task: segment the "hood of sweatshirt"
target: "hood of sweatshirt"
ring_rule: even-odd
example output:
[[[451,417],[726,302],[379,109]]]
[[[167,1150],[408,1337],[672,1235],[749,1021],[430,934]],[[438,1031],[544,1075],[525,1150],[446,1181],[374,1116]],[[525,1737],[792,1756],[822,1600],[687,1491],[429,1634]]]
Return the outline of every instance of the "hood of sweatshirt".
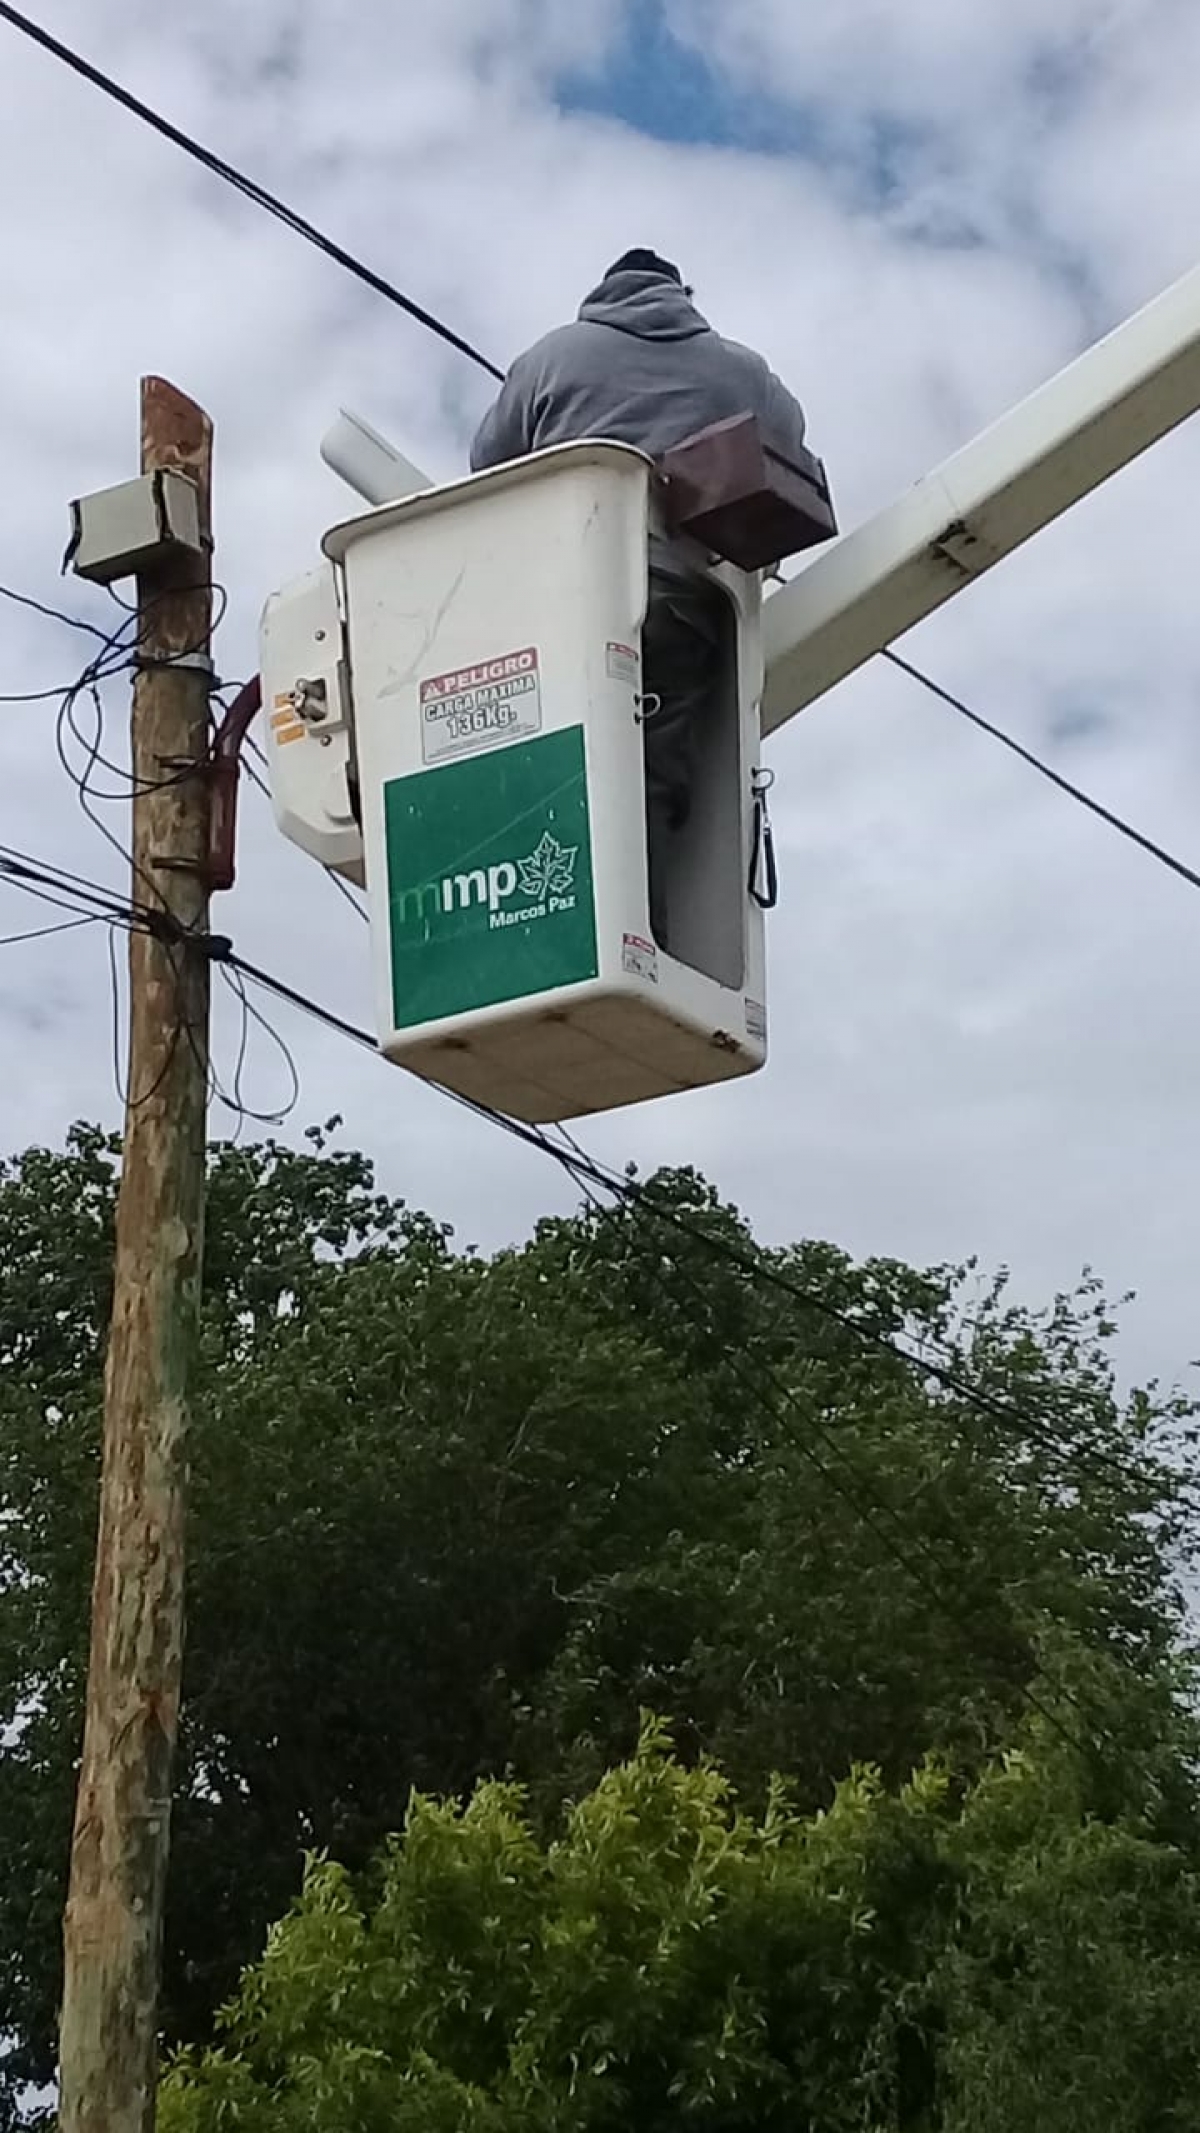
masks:
[[[607,277],[585,298],[578,315],[581,321],[601,324],[641,339],[677,341],[692,338],[713,330],[680,286],[663,276],[639,271],[626,271]]]

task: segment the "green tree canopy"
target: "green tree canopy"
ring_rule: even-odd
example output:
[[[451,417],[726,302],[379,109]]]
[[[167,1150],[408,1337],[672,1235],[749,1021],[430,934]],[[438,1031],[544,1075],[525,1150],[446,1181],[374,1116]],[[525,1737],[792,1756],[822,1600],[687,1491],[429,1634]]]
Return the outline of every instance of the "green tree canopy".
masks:
[[[188,1650],[166,1943],[165,2024],[171,2040],[198,2040],[300,1885],[304,1853],[323,1849],[357,1871],[402,1821],[411,1790],[463,1800],[480,1778],[514,1773],[547,1823],[633,1749],[641,1706],[664,1713],[684,1762],[716,1754],[752,1812],[782,1770],[800,1815],[825,1807],[853,1765],[872,1765],[892,1790],[935,1748],[969,1776],[1018,1736],[1035,1703],[1069,1734],[1103,1741],[1096,1806],[1118,1813],[1148,1756],[1157,1772],[1156,1841],[1191,1841],[1191,1777],[1175,1744],[1181,1676],[1177,1574],[1189,1513],[1180,1467],[1191,1424],[1181,1402],[1149,1392],[1118,1398],[1106,1349],[1112,1316],[1094,1283],[1034,1314],[972,1268],[919,1271],[809,1243],[771,1250],[692,1173],[663,1173],[640,1205],[545,1222],[526,1245],[488,1257],[458,1252],[435,1222],[378,1193],[368,1163],[315,1135],[309,1147],[215,1147],[192,1454]],[[0,1614],[0,2028],[15,2040],[0,2082],[45,2077],[53,2061],[62,1902],[82,1704],[118,1146],[81,1127],[62,1151],[31,1150],[0,1168],[0,1540],[5,1599]]]
[[[544,1843],[513,1786],[484,1784],[466,1808],[416,1799],[403,1833],[358,1880],[325,1860],[310,1864],[303,1893],[223,2018],[223,2048],[186,2057],[168,2076],[160,2110],[166,2133],[562,2133],[632,2133],[684,2124],[704,2133],[1091,2133],[1161,2133],[1200,2125],[1200,1904],[1195,1873],[1134,1815],[1100,1821],[1089,1813],[1087,1772],[1033,1726],[1026,1745],[967,1786],[930,1764],[894,1794],[866,1771],[843,1781],[827,1814],[801,1816],[777,1789],[758,1818],[740,1812],[714,1768],[683,1768],[648,1729],[633,1761],[607,1775]]]

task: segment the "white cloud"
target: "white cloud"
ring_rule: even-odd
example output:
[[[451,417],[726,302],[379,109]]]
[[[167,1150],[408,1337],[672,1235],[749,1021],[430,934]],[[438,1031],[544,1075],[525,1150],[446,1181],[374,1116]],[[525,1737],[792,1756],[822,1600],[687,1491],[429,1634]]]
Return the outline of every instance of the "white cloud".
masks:
[[[566,313],[614,250],[649,237],[683,260],[715,322],[762,346],[806,399],[848,522],[874,508],[1186,265],[1200,145],[1189,106],[1200,28],[1181,4],[1099,8],[1018,0],[1001,10],[863,0],[803,11],[778,0],[678,0],[676,26],[717,57],[731,89],[795,119],[797,153],[683,148],[554,107],[556,74],[596,61],[625,15],[619,0],[460,0],[430,8],[214,6],[192,22],[129,0],[63,0],[52,25],[500,358]],[[607,1158],[695,1160],[775,1234],[828,1233],[861,1250],[1006,1259],[1032,1295],[1070,1281],[1085,1259],[1143,1294],[1125,1340],[1130,1369],[1179,1371],[1190,1355],[1200,1155],[1193,1111],[1200,1019],[1191,982],[1199,909],[1186,890],[895,673],[876,667],[806,714],[775,743],[785,898],[771,930],[773,1065],[760,1082],[605,1121],[582,1136]],[[306,562],[345,498],[318,463],[315,442],[339,401],[359,406],[436,473],[456,468],[489,386],[420,330],[5,30],[0,146],[10,210],[5,229],[0,579],[96,615],[106,604],[55,578],[69,496],[133,471],[138,374],[160,368],[204,400],[217,418],[219,567],[232,599],[220,653],[227,673],[249,670],[261,598]],[[1186,532],[1194,512],[1200,449],[1189,432],[1157,451],[915,635],[913,655],[1180,852],[1192,853],[1200,747]],[[416,1084],[279,1011],[304,1073],[303,1119],[340,1109],[391,1185],[488,1243],[570,1196],[555,1174]],[[7,1146],[59,1133],[75,1114],[114,1116],[104,942],[86,933],[3,951],[0,990]],[[244,950],[359,1022],[370,1014],[362,930],[315,871],[275,836],[262,800],[245,792],[239,886],[219,918]],[[117,881],[118,863],[81,818],[53,751],[53,707],[4,707],[2,839]],[[5,611],[0,685],[13,690],[70,674],[79,650],[50,625]],[[269,1051],[253,1053],[250,1100],[269,1100],[281,1077]],[[0,932],[36,921],[38,907],[5,890]],[[1052,738],[1063,709],[1100,722],[1071,745]],[[884,142],[889,191],[873,194],[864,158]],[[222,1057],[230,1057],[232,1004],[221,999]],[[818,115],[826,160],[801,151]]]

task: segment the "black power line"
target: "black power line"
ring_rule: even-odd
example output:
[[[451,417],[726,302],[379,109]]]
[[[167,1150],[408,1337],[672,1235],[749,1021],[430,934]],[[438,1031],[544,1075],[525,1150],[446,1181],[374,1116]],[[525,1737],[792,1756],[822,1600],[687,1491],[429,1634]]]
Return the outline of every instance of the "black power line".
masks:
[[[772,1369],[767,1391],[758,1368],[736,1364],[736,1374],[764,1411],[780,1422],[780,1408],[802,1425],[788,1430],[789,1440],[832,1489],[854,1506],[885,1549],[926,1596],[958,1623],[952,1601],[964,1593],[948,1594],[940,1579],[948,1565],[924,1537],[909,1534],[899,1513],[860,1471],[819,1417],[799,1416],[795,1396]],[[558,1147],[545,1133],[467,1099],[455,1098],[463,1107],[551,1157],[576,1181],[611,1192],[617,1204],[642,1209],[723,1258],[733,1258],[751,1278],[772,1280],[805,1305],[833,1318],[846,1330],[924,1375],[945,1376],[928,1358],[914,1356],[881,1329],[864,1322],[746,1255],[663,1203],[645,1187],[593,1160],[567,1135],[568,1146]],[[0,853],[0,872],[21,883],[67,890],[94,907],[88,917],[108,919],[110,943],[114,928],[152,931],[181,948],[207,953],[220,970],[228,970],[274,994],[364,1048],[378,1052],[376,1040],[282,980],[242,959],[224,937],[189,933],[160,908],[118,905],[83,879],[23,855]],[[1084,1744],[1027,1681],[1016,1684],[1024,1700],[1071,1746],[1084,1753]],[[1090,1716],[1072,1689],[1051,1674],[1031,1648],[1027,1658],[1033,1677],[1087,1720]],[[968,1401],[993,1412],[1000,1404],[957,1377],[954,1388]],[[945,1536],[961,1563],[969,1560],[969,1548],[945,1523]],[[829,1465],[804,1434],[814,1428],[834,1465]],[[1010,1416],[1032,1435],[1030,1418],[1014,1407]],[[959,1625],[964,1638],[971,1635],[965,1623]]]
[[[251,784],[272,803],[271,787],[263,773],[269,769],[267,755],[251,735],[247,734],[243,743],[242,769]],[[361,920],[369,921],[369,910],[356,893],[351,884],[332,867],[326,864],[322,868],[332,886]],[[253,755],[261,769],[256,770],[253,763],[246,759],[246,751]]]
[[[98,913],[79,916],[20,932],[0,936],[0,946],[15,945],[78,929],[102,922],[102,914]]]
[[[110,635],[102,628],[3,584],[0,584],[0,597],[49,619],[56,621],[66,627],[94,636],[107,645]]]
[[[1058,772],[1004,730],[993,723],[914,664],[890,648],[885,648],[881,656],[1022,760],[1040,775],[1193,887],[1200,888],[1200,873]]]
[[[41,862],[14,848],[0,845],[0,875],[39,899],[76,914],[90,911],[92,915],[123,924],[132,923],[134,917],[128,905],[103,888],[68,870]]]
[[[275,196],[176,125],[5,0],[0,0],[0,18],[207,169],[289,228],[498,381],[505,374],[466,339]]]
[[[1018,1432],[1054,1455],[1062,1451],[1049,1424],[1027,1407],[974,1384],[960,1368],[934,1355],[918,1353],[880,1325],[844,1309],[763,1258],[753,1256],[686,1217],[637,1181],[592,1157],[564,1130],[565,1147],[557,1145],[544,1130],[517,1120],[435,1083],[435,1091],[484,1122],[550,1157],[582,1188],[600,1188],[627,1204],[644,1208],[661,1224],[668,1225],[759,1284],[773,1288],[834,1325],[861,1344],[887,1354],[913,1376],[931,1379],[966,1405]],[[228,960],[243,976],[363,1049],[379,1054],[377,1039],[277,977],[249,963],[235,953]],[[1126,1485],[1136,1478],[1123,1461],[1100,1446],[1088,1446],[1075,1454],[1075,1463],[1084,1471],[1090,1465]]]

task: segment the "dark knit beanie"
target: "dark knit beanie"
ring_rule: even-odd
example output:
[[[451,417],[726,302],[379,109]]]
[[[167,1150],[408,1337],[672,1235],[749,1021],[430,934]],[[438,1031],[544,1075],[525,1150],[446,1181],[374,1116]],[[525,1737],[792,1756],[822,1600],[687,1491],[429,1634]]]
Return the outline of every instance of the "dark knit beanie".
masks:
[[[608,268],[605,278],[624,272],[637,272],[657,275],[683,287],[682,276],[678,267],[646,248],[635,248],[625,253]]]

